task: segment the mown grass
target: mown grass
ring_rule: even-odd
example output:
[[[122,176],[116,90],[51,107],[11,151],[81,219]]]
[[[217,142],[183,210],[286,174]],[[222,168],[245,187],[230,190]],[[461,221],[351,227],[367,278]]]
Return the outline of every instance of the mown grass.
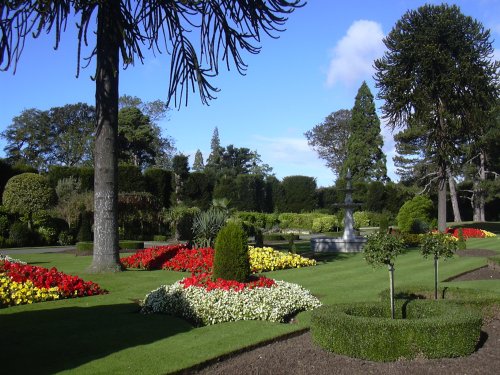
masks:
[[[137,301],[162,284],[169,284],[185,276],[183,273],[167,271],[130,271],[114,274],[87,274],[86,269],[91,263],[91,257],[77,257],[67,254],[21,254],[17,257],[40,266],[53,267],[95,282],[111,292],[107,295],[34,304],[0,309],[0,328],[2,335],[0,354],[2,373],[11,374],[35,373],[40,374],[66,373],[77,374],[117,374],[139,372],[143,374],[168,373],[184,369],[231,352],[308,327],[310,320],[311,312],[300,313],[291,325],[257,321],[242,321],[197,328],[180,319],[164,315],[139,315]],[[361,301],[377,301],[380,290],[388,288],[389,278],[386,268],[373,268],[364,261],[362,254],[338,254],[324,257],[316,267],[270,272],[266,276],[300,284],[309,289],[325,304]],[[411,250],[396,259],[395,287],[416,284],[432,287],[434,274],[432,260],[423,259],[417,250]],[[486,257],[455,257],[440,263],[440,279],[444,280],[454,275],[485,265]],[[464,286],[490,290],[500,290],[500,280],[453,282],[448,285]],[[500,253],[499,239],[468,240],[468,248],[493,249]]]

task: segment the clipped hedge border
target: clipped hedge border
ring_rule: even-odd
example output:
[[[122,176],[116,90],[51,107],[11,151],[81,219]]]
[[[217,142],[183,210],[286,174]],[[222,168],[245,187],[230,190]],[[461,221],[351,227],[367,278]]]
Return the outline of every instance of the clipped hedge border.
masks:
[[[89,255],[93,255],[93,242],[89,241],[85,242],[76,242],[76,251],[75,256]],[[123,240],[119,242],[119,249],[133,250],[144,249],[144,241]]]
[[[500,293],[492,291],[468,288],[452,287],[438,287],[438,297],[440,301],[445,301],[478,309],[483,315],[483,317],[488,319],[495,314],[495,306],[500,306]],[[425,299],[434,300],[434,289],[426,287],[414,286],[409,286],[405,288],[399,288],[395,290],[395,299],[406,301],[413,300],[421,300]],[[389,289],[385,289],[379,293],[380,300],[389,304],[390,294]]]
[[[418,357],[433,358],[443,358],[465,356],[474,352],[480,337],[482,318],[479,312],[453,303],[429,301],[397,301],[396,308],[397,319],[390,319],[390,309],[387,303],[367,303],[343,305],[323,306],[313,311],[311,325],[312,336],[315,343],[327,350],[352,357],[382,362],[393,361],[403,358],[410,359]]]

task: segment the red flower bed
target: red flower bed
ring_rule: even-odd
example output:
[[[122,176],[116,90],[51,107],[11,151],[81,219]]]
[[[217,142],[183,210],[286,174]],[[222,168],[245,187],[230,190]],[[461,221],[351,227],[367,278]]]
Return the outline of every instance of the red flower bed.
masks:
[[[160,269],[165,262],[176,255],[181,249],[187,249],[187,244],[179,244],[177,245],[171,245],[148,248],[139,251],[134,254],[127,257],[121,258],[121,261],[124,266],[128,268],[134,268],[150,270],[155,269]]]
[[[473,228],[461,228],[464,239],[471,238],[483,238],[485,237],[485,233],[479,229]],[[457,238],[458,238],[459,234],[459,229],[457,228],[448,228],[445,233],[448,233],[452,235]]]
[[[62,298],[67,298],[89,296],[108,293],[107,291],[100,288],[99,285],[90,281],[85,281],[78,277],[65,274],[59,271],[55,268],[48,269],[42,267],[26,265],[6,261],[0,264],[0,273],[4,273],[14,281],[20,283],[24,283],[29,280],[38,288],[47,288],[57,287]]]
[[[162,268],[165,269],[177,271],[188,271],[194,273],[206,273],[211,271],[213,267],[214,253],[216,252],[211,248],[189,249],[185,248],[178,251],[178,253],[170,259],[163,263]]]
[[[253,276],[249,282],[243,283],[233,280],[227,280],[219,278],[215,281],[212,280],[212,273],[202,273],[183,279],[181,282],[186,289],[191,286],[204,287],[208,292],[215,289],[232,290],[239,292],[245,289],[264,288],[268,288],[275,285],[275,281],[264,276]]]

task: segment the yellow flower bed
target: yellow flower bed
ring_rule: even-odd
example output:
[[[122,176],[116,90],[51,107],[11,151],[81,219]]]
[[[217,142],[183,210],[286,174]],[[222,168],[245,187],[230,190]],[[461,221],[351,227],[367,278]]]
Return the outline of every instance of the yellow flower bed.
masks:
[[[484,233],[484,237],[487,238],[491,238],[496,237],[496,234],[493,233],[485,230],[482,230],[480,231]]]
[[[23,283],[14,282],[7,276],[3,274],[0,274],[0,306],[8,306],[34,303],[58,299],[59,297],[58,288],[56,287],[48,289],[44,288],[38,288],[30,281]]]
[[[293,254],[288,252],[281,252],[269,247],[258,248],[258,247],[249,246],[251,272],[255,273],[276,270],[291,268],[298,268],[316,265],[316,260],[306,258],[297,254]]]

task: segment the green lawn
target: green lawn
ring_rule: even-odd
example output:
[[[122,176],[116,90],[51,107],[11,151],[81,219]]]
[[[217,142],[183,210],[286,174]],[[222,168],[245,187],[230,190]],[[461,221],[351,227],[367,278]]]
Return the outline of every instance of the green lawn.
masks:
[[[77,257],[66,254],[30,254],[17,257],[33,264],[48,267],[54,266],[67,273],[76,274],[86,280],[92,280],[111,292],[107,295],[42,303],[0,309],[0,358],[4,374],[50,373],[93,374],[117,374],[139,372],[145,374],[167,373],[186,368],[236,350],[308,327],[311,312],[299,314],[294,324],[284,324],[256,321],[234,322],[199,328],[194,328],[183,320],[163,315],[143,315],[138,313],[137,299],[143,299],[146,293],[162,284],[168,284],[185,276],[181,273],[166,271],[129,271],[117,274],[95,275],[84,272],[91,262],[91,257]],[[359,301],[375,301],[379,292],[388,287],[388,271],[383,268],[374,269],[364,261],[362,254],[340,254],[327,257],[316,267],[272,272],[266,276],[300,284],[309,289],[326,304]],[[433,262],[422,258],[417,250],[412,250],[396,259],[395,287],[416,284],[433,287]],[[486,257],[456,257],[440,263],[440,279],[444,280],[451,276],[486,264]],[[449,284],[499,291],[500,280],[470,282],[454,282]],[[500,255],[500,238],[467,241],[468,247],[495,249]]]

